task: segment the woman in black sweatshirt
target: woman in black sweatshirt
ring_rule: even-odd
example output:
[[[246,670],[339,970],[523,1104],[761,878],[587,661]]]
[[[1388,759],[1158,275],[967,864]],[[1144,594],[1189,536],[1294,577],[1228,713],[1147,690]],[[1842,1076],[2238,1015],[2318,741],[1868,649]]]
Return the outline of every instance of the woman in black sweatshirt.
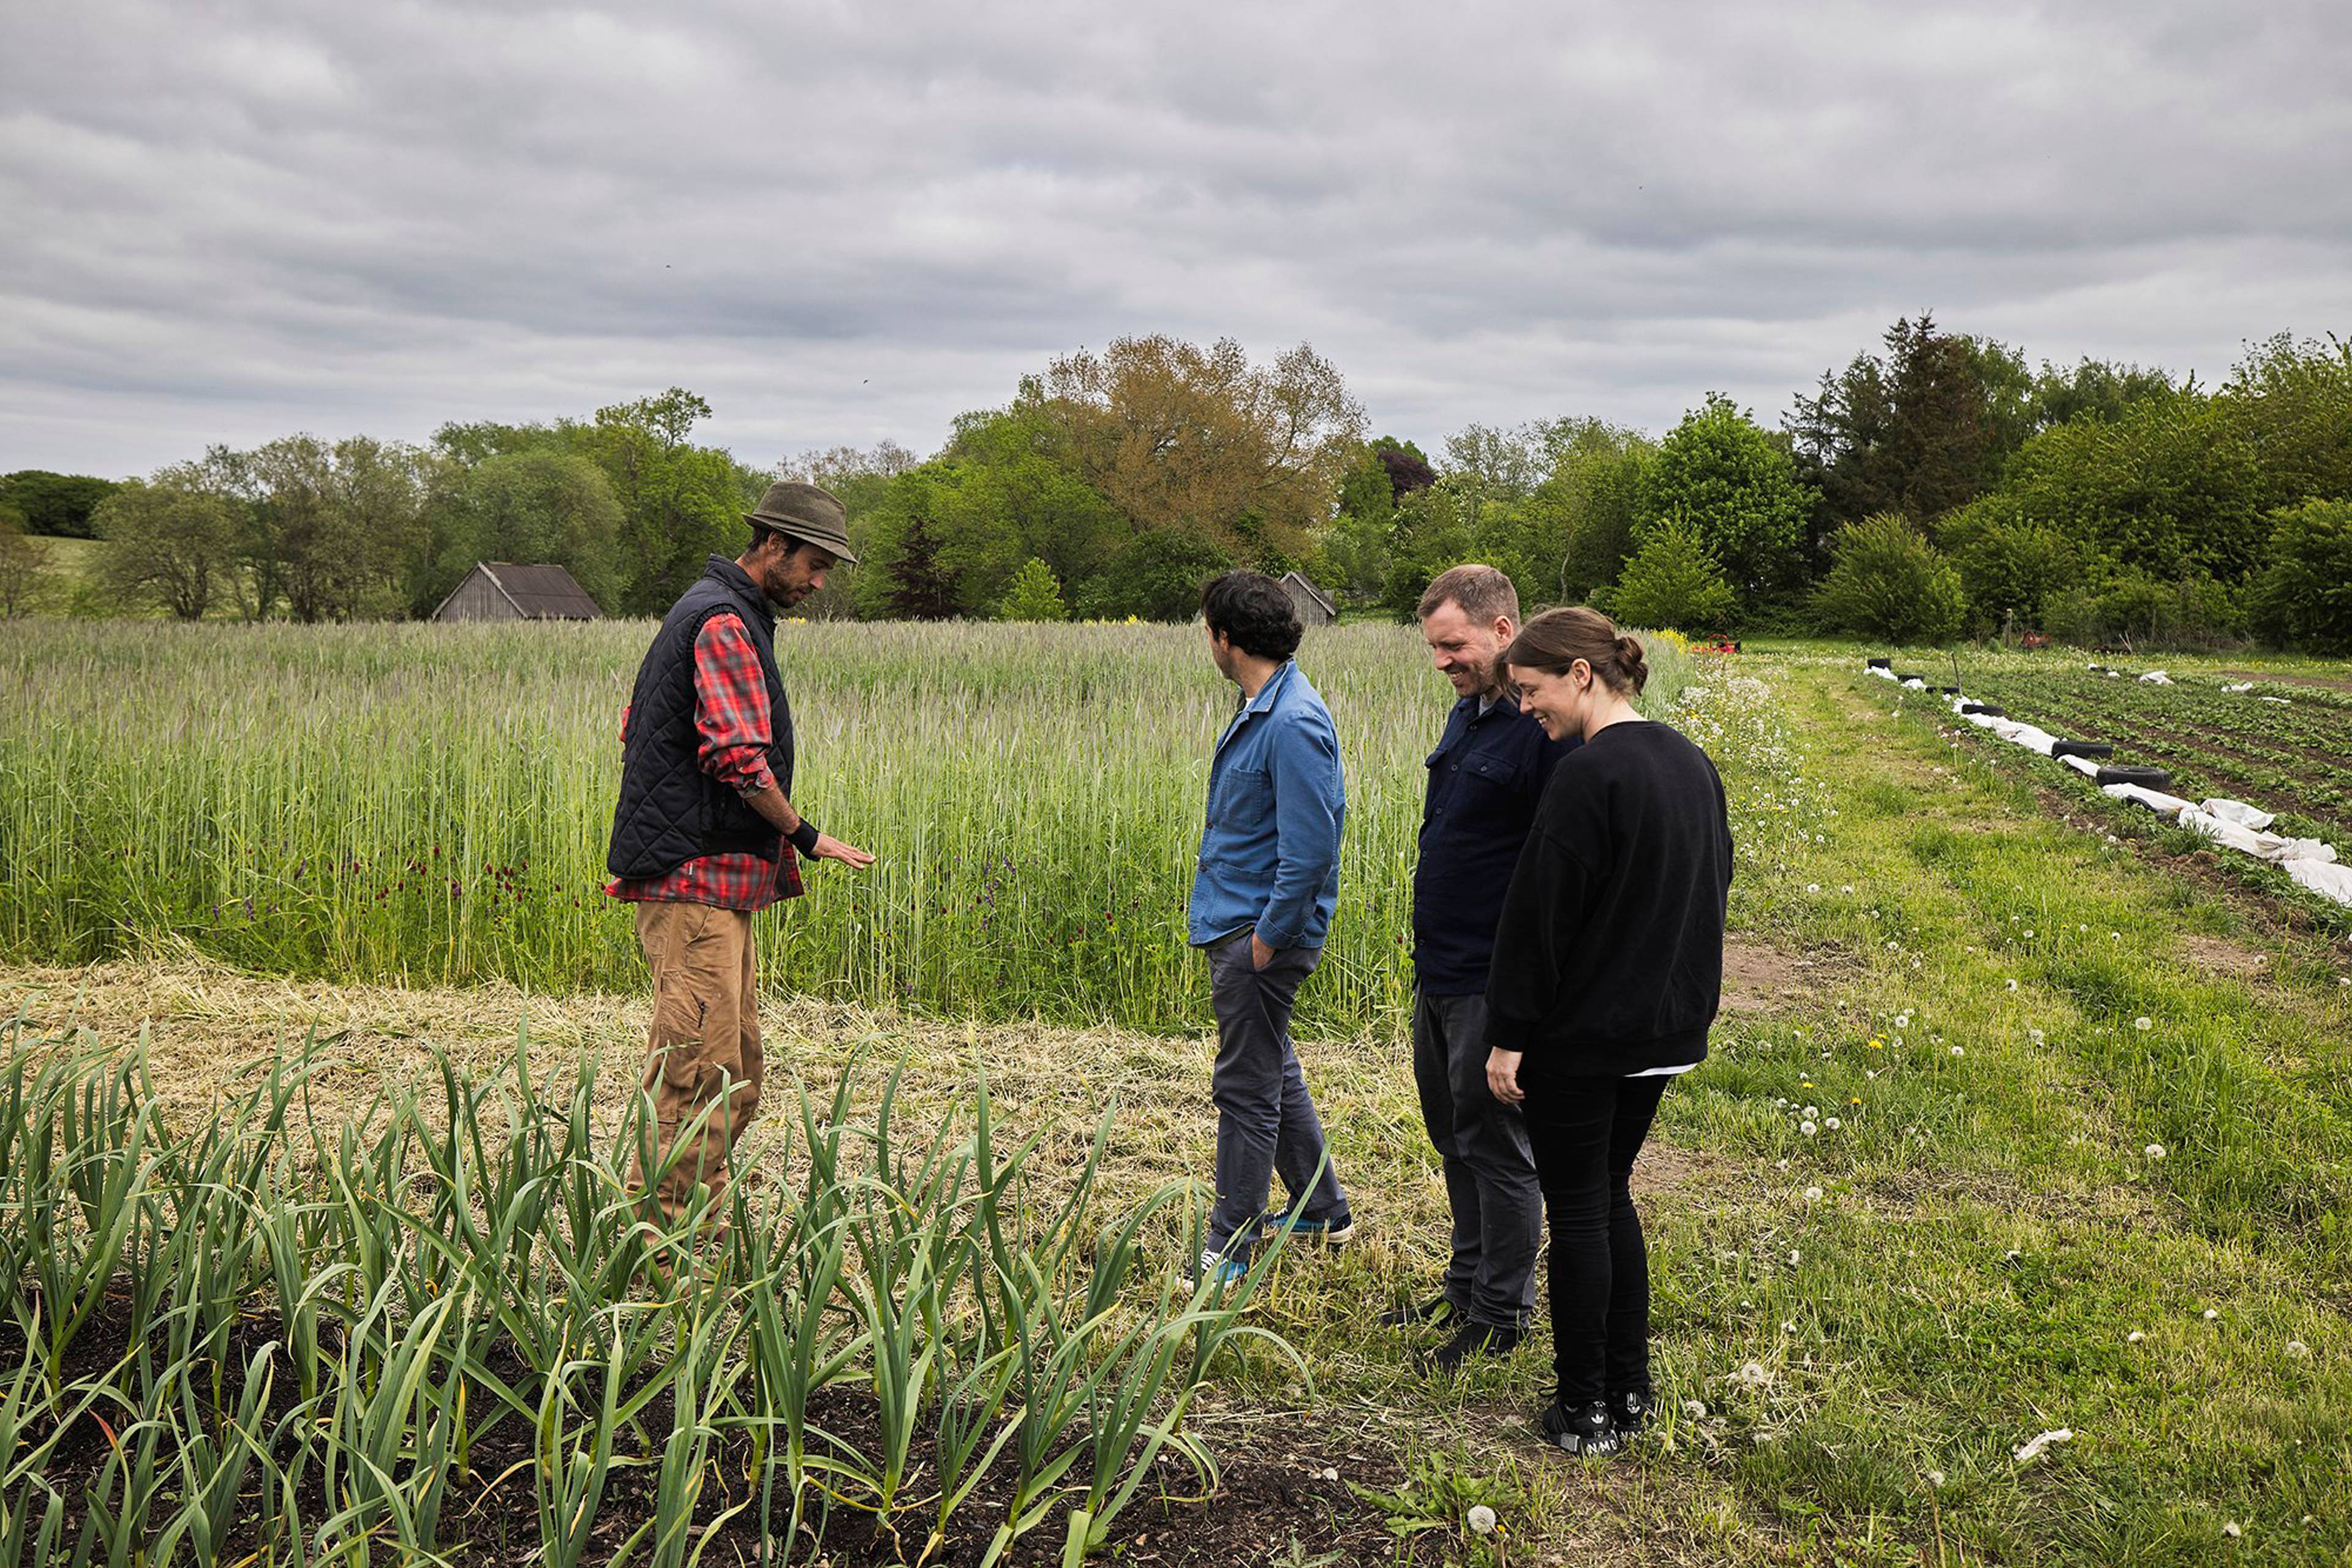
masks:
[[[1558,763],[1512,878],[1496,930],[1487,995],[1490,1086],[1499,1100],[1521,1105],[1544,1194],[1550,1234],[1549,1283],[1559,1392],[1541,1419],[1546,1439],[1574,1454],[1613,1455],[1650,1413],[1647,1256],[1628,1177],[1669,1079],[1699,1063],[1718,1004],[1732,850],[1724,787],[1706,753],[1670,726],[1644,720],[1631,705],[1647,678],[1642,646],[1592,609],[1550,610],[1529,622],[1505,655],[1523,703],[1553,739],[1574,734],[1585,742]]]

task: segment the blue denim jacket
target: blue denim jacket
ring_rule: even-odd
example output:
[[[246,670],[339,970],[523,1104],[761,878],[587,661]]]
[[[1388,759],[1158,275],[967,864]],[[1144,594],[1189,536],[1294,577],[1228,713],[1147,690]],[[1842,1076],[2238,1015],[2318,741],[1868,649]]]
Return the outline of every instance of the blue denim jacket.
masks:
[[[1211,769],[1206,821],[1189,910],[1189,940],[1202,947],[1251,929],[1272,949],[1322,946],[1336,902],[1339,853],[1345,816],[1345,793],[1336,730],[1322,700],[1293,662],[1286,662],[1236,715],[1219,742]]]

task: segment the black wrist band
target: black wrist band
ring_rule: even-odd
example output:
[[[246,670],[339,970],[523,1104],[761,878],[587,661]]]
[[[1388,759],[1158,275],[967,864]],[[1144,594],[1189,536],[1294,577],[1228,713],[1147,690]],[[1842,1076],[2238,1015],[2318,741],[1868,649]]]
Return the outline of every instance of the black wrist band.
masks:
[[[814,826],[803,817],[798,826],[787,836],[798,852],[804,857],[814,857],[821,835]]]

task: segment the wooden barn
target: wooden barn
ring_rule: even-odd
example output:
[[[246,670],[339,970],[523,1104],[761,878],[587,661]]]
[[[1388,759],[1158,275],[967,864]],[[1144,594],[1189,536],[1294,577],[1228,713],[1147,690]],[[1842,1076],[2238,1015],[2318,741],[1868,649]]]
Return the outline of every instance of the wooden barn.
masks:
[[[591,620],[604,618],[599,605],[561,565],[480,562],[439,605],[429,618],[437,622],[540,620]]]
[[[1318,626],[1332,624],[1337,619],[1338,607],[1335,600],[1324,593],[1299,572],[1294,570],[1286,574],[1278,582],[1291,598],[1302,626]]]

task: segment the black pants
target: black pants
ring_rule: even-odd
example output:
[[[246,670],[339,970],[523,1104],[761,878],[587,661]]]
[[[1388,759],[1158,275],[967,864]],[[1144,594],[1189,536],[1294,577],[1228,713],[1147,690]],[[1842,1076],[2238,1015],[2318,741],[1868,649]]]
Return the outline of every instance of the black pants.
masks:
[[[1629,1190],[1629,1175],[1669,1079],[1556,1076],[1538,1072],[1522,1074],[1525,1121],[1544,1196],[1549,1228],[1549,1304],[1559,1396],[1570,1407],[1629,1392],[1651,1393],[1648,1354],[1649,1281],[1645,1242]]]
[[[1532,1317],[1535,1295],[1534,1270],[1542,1232],[1542,1200],[1520,1110],[1496,1100],[1486,1083],[1486,1006],[1484,995],[1433,995],[1418,994],[1412,1024],[1414,1073],[1425,1130],[1441,1156],[1452,1221],[1450,1264],[1444,1281],[1444,1296],[1471,1322],[1523,1330]]]

